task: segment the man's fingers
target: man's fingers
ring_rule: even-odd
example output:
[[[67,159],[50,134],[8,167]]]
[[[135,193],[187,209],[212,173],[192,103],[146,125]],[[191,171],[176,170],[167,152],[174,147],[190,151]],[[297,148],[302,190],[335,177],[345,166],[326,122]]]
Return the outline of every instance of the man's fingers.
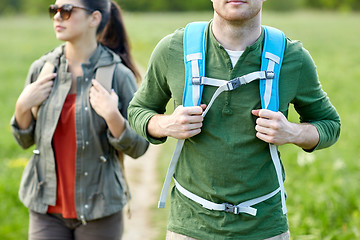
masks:
[[[188,130],[193,130],[198,129],[202,127],[202,123],[200,122],[195,122],[197,123],[193,123],[186,125],[188,126]]]
[[[199,134],[200,132],[201,134],[201,128],[197,128],[197,129],[192,130],[184,132],[184,133],[179,134],[177,138],[180,139],[187,139]]]
[[[260,133],[263,134],[270,136],[273,136],[275,133],[274,129],[260,125],[256,125],[255,130]]]
[[[261,118],[271,119],[275,118],[277,113],[273,111],[266,109],[261,109],[257,110],[254,111],[257,111],[257,116]]]
[[[270,127],[271,125],[271,120],[264,118],[259,118],[256,120],[256,124],[264,127]]]
[[[259,115],[260,109],[256,109],[258,110],[252,110],[252,114],[255,116],[259,117]]]
[[[252,110],[252,114],[255,116],[260,117],[258,118],[271,119],[277,119],[281,116],[279,116],[279,112],[275,112],[267,109],[258,109],[256,110]]]
[[[207,105],[205,104],[201,104],[200,106],[204,112],[205,108],[206,110]]]
[[[275,144],[274,136],[264,134],[260,132],[257,132],[256,137],[265,142]]]
[[[196,106],[192,107],[184,107],[184,109],[188,115],[201,115],[203,111],[203,108],[199,106]],[[205,106],[206,108],[206,105]]]

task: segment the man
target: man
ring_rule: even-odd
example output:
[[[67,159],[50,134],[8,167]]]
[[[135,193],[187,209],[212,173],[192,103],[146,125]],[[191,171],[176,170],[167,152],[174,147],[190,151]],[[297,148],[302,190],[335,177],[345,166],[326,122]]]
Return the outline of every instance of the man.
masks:
[[[316,67],[307,51],[303,49],[301,43],[287,39],[279,83],[279,112],[262,109],[259,94],[259,82],[255,81],[241,86],[233,91],[221,93],[212,106],[205,118],[201,115],[217,88],[205,85],[200,106],[190,107],[181,107],[185,81],[183,42],[184,30],[179,30],[165,38],[157,45],[150,60],[147,76],[131,103],[128,111],[130,124],[139,133],[155,144],[163,143],[168,136],[180,139],[186,139],[174,175],[177,182],[188,191],[215,204],[227,203],[236,204],[268,194],[279,186],[269,150],[269,143],[277,145],[292,143],[309,152],[330,146],[336,142],[340,131],[340,119],[336,111],[323,91],[317,77]],[[167,239],[290,239],[286,214],[282,210],[280,193],[254,206],[257,210],[256,216],[243,213],[235,214],[224,211],[210,210],[183,194],[178,187],[174,187],[171,194],[171,207],[168,228]],[[261,15],[263,0],[213,0],[214,16],[207,29],[206,42],[206,77],[229,80],[260,69],[264,33],[261,26]],[[301,123],[292,123],[287,120],[289,102],[293,104],[300,117]],[[171,115],[164,115],[166,104],[172,97],[177,107]]]

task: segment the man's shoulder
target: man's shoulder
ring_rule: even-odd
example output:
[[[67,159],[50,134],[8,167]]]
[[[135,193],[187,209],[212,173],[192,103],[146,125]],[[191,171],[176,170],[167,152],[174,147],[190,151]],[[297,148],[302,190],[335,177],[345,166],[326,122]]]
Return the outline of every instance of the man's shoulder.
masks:
[[[169,49],[182,47],[183,37],[184,32],[184,28],[179,28],[172,33],[167,35],[160,40],[155,49],[162,49],[166,48]]]
[[[170,56],[173,58],[181,57],[181,55],[183,52],[183,37],[184,29],[180,28],[178,29],[172,33],[167,35],[160,40],[154,49],[150,59],[150,62],[157,62],[157,61],[161,62],[161,58],[162,60],[167,62],[168,61]]]
[[[286,46],[285,51],[284,60],[293,60],[299,62],[303,62],[301,63],[307,62],[311,64],[313,63],[313,61],[311,55],[307,49],[305,48],[304,47],[302,42],[298,40],[293,40],[287,37],[286,40]]]
[[[301,41],[299,40],[293,40],[288,37],[286,37],[286,51],[289,52],[299,52],[303,51],[303,45]]]

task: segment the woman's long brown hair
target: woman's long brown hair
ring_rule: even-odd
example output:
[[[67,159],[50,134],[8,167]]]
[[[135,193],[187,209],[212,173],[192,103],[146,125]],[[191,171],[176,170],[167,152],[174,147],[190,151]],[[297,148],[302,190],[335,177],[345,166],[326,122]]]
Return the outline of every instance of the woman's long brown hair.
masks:
[[[106,46],[120,56],[125,66],[126,66],[132,71],[136,78],[138,82],[141,80],[141,76],[135,64],[131,54],[130,48],[130,44],[123,20],[121,7],[116,3],[112,1],[106,0],[82,0],[83,4],[88,8],[100,11],[102,15],[102,20],[97,30],[98,37],[98,41],[105,46]]]

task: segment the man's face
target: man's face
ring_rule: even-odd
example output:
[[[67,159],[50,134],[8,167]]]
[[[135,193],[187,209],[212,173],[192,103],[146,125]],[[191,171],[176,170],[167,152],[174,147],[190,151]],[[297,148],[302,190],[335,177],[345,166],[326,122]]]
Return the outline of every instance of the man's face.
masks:
[[[258,15],[258,14],[262,8],[262,4],[265,0],[212,0],[213,4],[214,11],[222,18],[228,21],[241,21],[241,22],[252,19],[253,18]]]

